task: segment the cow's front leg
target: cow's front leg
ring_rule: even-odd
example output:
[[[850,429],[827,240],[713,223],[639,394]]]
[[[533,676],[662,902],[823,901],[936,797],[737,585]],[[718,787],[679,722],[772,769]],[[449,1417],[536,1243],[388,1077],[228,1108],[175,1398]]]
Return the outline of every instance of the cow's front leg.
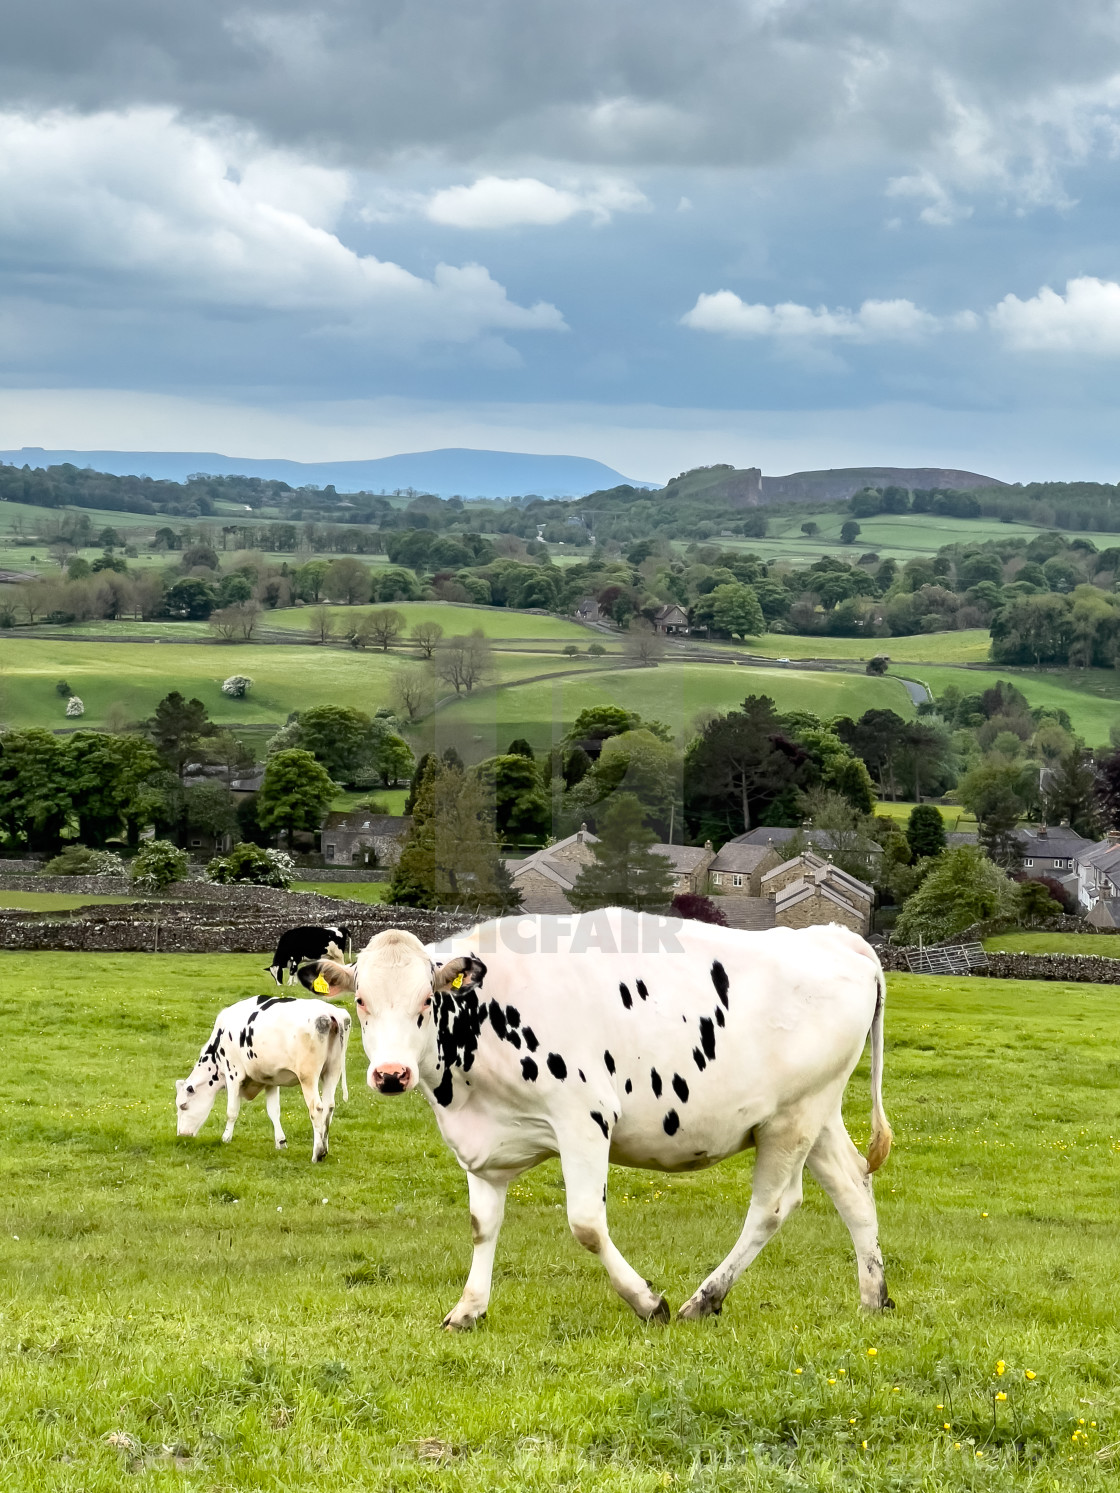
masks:
[[[265,1105],[267,1114],[273,1125],[276,1148],[282,1148],[286,1146],[286,1137],[281,1126],[280,1090],[279,1086],[273,1086],[266,1089],[265,1094]]]
[[[467,1172],[472,1237],[474,1248],[471,1266],[461,1299],[453,1310],[443,1320],[443,1328],[450,1330],[468,1330],[486,1312],[491,1292],[493,1266],[498,1237],[503,1219],[508,1185],[508,1181],[492,1182],[474,1173]]]
[[[241,1089],[239,1079],[229,1076],[227,1080],[227,1102],[226,1123],[222,1137],[222,1142],[227,1143],[232,1139],[241,1104]]]
[[[652,1289],[649,1283],[630,1266],[609,1235],[606,1211],[606,1192],[608,1169],[608,1149],[606,1145],[594,1150],[561,1151],[561,1163],[564,1177],[569,1225],[576,1240],[587,1249],[599,1257],[615,1290],[642,1319],[662,1323],[669,1321],[671,1311],[664,1297]]]

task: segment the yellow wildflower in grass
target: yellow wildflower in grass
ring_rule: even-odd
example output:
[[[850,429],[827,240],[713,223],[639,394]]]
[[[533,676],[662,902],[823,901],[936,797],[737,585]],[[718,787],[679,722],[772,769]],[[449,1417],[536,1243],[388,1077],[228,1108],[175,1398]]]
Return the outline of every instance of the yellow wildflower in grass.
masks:
[[[954,1450],[961,1450],[961,1443],[957,1441],[954,1445]]]
[[[940,1403],[936,1405],[937,1410],[942,1410],[944,1409],[944,1405]]]
[[[1029,1370],[1025,1370],[1025,1378],[1029,1381],[1033,1381],[1036,1377],[1036,1372]]]
[[[950,1423],[946,1422],[943,1425],[943,1429],[947,1430],[947,1431],[951,1429]],[[959,1448],[959,1442],[958,1445]]]
[[[999,1360],[996,1364],[995,1371],[998,1376],[1002,1376],[1006,1370],[1006,1365],[1003,1360]]]
[[[838,1372],[839,1375],[842,1376],[846,1375],[846,1369],[841,1368]]]
[[[830,1377],[827,1382],[831,1385],[835,1385],[837,1381],[834,1377]]]
[[[853,1425],[856,1424],[856,1417],[852,1417],[849,1421],[849,1424]]]
[[[867,1349],[867,1356],[872,1357],[877,1356],[877,1350],[874,1346]]]
[[[868,1448],[868,1444],[867,1440],[862,1440],[862,1449],[867,1450]]]
[[[803,1373],[803,1370],[800,1368],[796,1368],[794,1373],[799,1375]]]
[[[1005,1392],[999,1391],[995,1397],[997,1401],[1006,1401],[1007,1397]]]

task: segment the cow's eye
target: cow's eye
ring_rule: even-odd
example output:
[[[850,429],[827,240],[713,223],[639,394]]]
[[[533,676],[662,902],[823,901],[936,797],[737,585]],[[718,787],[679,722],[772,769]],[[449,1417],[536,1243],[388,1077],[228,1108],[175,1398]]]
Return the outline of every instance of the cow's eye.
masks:
[[[431,1008],[432,1002],[432,998],[429,996],[424,999],[422,1003],[421,1010],[426,1013]]]
[[[193,1085],[188,1085],[186,1092],[189,1094],[194,1094],[195,1090]]]
[[[358,996],[355,1001],[356,1007],[364,1009],[365,1005],[364,999],[362,997]]]

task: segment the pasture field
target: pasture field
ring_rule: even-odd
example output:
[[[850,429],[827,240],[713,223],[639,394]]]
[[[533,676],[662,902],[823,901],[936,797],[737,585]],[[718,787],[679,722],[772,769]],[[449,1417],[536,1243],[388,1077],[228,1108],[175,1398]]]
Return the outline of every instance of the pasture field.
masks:
[[[995,935],[984,940],[984,948],[994,952],[1048,953],[1120,958],[1120,935],[1079,933],[1014,931],[1006,934]]]
[[[351,705],[370,712],[391,703],[393,674],[407,663],[416,663],[415,653],[366,651],[295,644],[277,646],[106,642],[8,636],[0,665],[0,717],[7,726],[66,727],[65,702],[55,691],[56,682],[64,678],[85,703],[84,725],[102,725],[109,710],[117,705],[134,721],[150,716],[159,700],[172,688],[201,699],[215,722],[251,725],[282,724],[291,711],[329,703]],[[570,660],[554,651],[496,653],[497,678],[505,682],[544,673],[594,670],[587,659]],[[236,672],[254,679],[253,691],[244,699],[230,699],[221,693],[221,681]]]
[[[377,904],[384,900],[389,887],[389,882],[346,882],[302,880],[292,883],[291,890],[295,892],[308,892],[366,904]]]
[[[0,909],[20,911],[38,911],[45,912],[70,911],[91,905],[122,904],[137,900],[131,895],[114,895],[74,894],[51,892],[25,892],[0,889]]]
[[[772,658],[850,660],[864,663],[875,654],[886,653],[893,664],[914,661],[933,663],[981,663],[987,660],[991,637],[986,629],[970,629],[960,631],[900,637],[874,638],[813,637],[785,634],[767,634],[744,645],[742,650]]]
[[[457,1298],[471,1253],[464,1182],[421,1096],[375,1100],[364,1086],[360,1042],[350,1048],[350,1102],[337,1110],[328,1161],[310,1166],[310,1125],[298,1094],[283,1091],[288,1151],[276,1154],[259,1100],[244,1107],[232,1144],[221,1146],[218,1114],[195,1140],[175,1139],[172,1080],[189,1072],[219,1004],[272,988],[256,956],[36,955],[0,954],[7,1022],[36,1037],[0,1075],[2,1475],[6,1486],[68,1493],[111,1493],[133,1483],[200,1493],[349,1493],[356,1489],[645,1493],[660,1489],[939,1493],[943,1490],[1114,1490],[1120,1449],[1120,1338],[1115,1297],[1120,1130],[1117,1084],[1120,1017],[1113,987],[891,976],[885,1092],[896,1148],[876,1182],[888,1279],[898,1309],[875,1317],[859,1314],[850,1239],[811,1179],[803,1206],[740,1281],[719,1319],[652,1329],[633,1317],[567,1231],[557,1164],[526,1174],[511,1191],[489,1317],[472,1335],[446,1337],[438,1321]],[[614,1168],[609,1186],[613,1233],[622,1251],[678,1305],[738,1235],[749,1193],[749,1156],[679,1178]],[[868,1139],[866,1062],[849,1086],[849,1125],[858,1144]]]
[[[739,705],[748,694],[766,694],[775,700],[778,710],[807,709],[827,718],[838,714],[857,715],[872,707],[892,708],[907,719],[915,712],[901,681],[843,672],[787,671],[765,667],[683,663],[673,660],[654,668],[584,671],[578,676],[546,679],[452,701],[422,725],[425,734],[441,746],[454,741],[466,757],[468,750],[484,756],[511,735],[525,736],[537,750],[549,747],[584,707],[611,703],[639,712],[645,719],[659,719],[680,733],[701,710],[725,711]]]
[[[439,622],[447,636],[466,634],[479,627],[492,640],[522,640],[564,643],[573,642],[583,647],[598,641],[617,650],[621,644],[618,637],[611,638],[574,621],[547,614],[541,615],[505,609],[436,602],[393,602],[377,607],[329,606],[337,625],[349,627],[371,610],[394,609],[406,617],[406,631],[422,622]],[[266,615],[268,628],[308,631],[312,624],[311,607],[276,609]]]
[[[946,833],[976,831],[978,827],[977,820],[959,805],[936,804],[943,820]],[[877,802],[875,812],[877,816],[887,817],[897,821],[904,828],[912,810],[916,805],[916,801],[893,801],[886,800]]]
[[[1076,732],[1082,735],[1091,747],[1108,744],[1110,727],[1120,719],[1120,680],[1113,670],[1095,669],[1088,670],[1056,669],[1042,671],[993,665],[986,668],[961,668],[915,663],[907,666],[907,673],[939,695],[951,684],[968,694],[980,692],[1002,679],[1014,684],[1025,696],[1032,707],[1047,706],[1067,709]]]

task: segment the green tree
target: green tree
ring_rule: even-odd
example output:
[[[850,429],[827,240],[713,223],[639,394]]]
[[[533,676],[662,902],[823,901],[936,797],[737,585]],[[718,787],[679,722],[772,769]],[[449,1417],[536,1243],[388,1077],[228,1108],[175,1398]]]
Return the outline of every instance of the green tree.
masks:
[[[301,599],[308,603],[317,604],[323,599],[326,578],[330,568],[330,563],[324,560],[311,560],[299,568],[296,574],[296,584],[297,592]]]
[[[0,735],[0,832],[16,845],[51,854],[56,853],[71,816],[72,804],[67,772],[65,747],[61,739],[40,727],[21,731],[10,731]]]
[[[648,820],[664,839],[668,838],[671,827],[681,825],[683,762],[677,747],[640,728],[609,737],[604,743],[598,759],[564,798],[562,806],[563,825],[566,830],[574,830],[583,820],[597,824],[604,808],[616,793],[627,792],[638,799]]]
[[[944,851],[947,842],[943,818],[938,808],[930,804],[920,804],[911,810],[906,826],[906,838],[913,859],[938,856]]]
[[[982,762],[972,769],[961,780],[958,789],[961,802],[978,820],[980,842],[991,859],[1001,866],[1015,867],[1021,858],[1020,846],[1014,834],[1015,828],[1028,811],[1031,769],[1012,763]]]
[[[937,942],[961,933],[976,922],[1013,913],[1017,904],[1017,888],[1000,867],[987,858],[978,846],[962,846],[943,852],[920,886],[906,901],[896,925],[896,936],[901,943]]]
[[[727,636],[756,636],[766,632],[765,621],[757,596],[751,587],[736,582],[718,585],[709,594],[707,599],[711,610],[711,624],[717,632]]]
[[[637,911],[659,912],[667,909],[673,894],[672,864],[668,857],[654,853],[651,847],[658,841],[655,832],[647,826],[640,801],[631,793],[619,793],[612,799],[600,817],[598,842],[593,846],[595,861],[582,870],[569,894],[569,901],[580,911],[613,906],[630,908]]]
[[[192,620],[207,620],[218,603],[218,593],[213,584],[203,578],[187,576],[177,581],[168,589],[164,598],[164,608],[168,616]]]
[[[508,753],[481,762],[475,770],[494,807],[495,830],[499,839],[506,844],[541,843],[552,829],[551,806],[533,759],[519,753]]]
[[[385,732],[378,741],[373,758],[373,765],[381,780],[383,787],[390,788],[402,779],[410,777],[415,764],[413,754],[407,743],[397,733]]]
[[[861,526],[855,519],[850,519],[845,521],[841,527],[840,535],[841,541],[845,545],[854,543],[861,533]]]
[[[216,729],[209,719],[206,707],[196,697],[186,701],[180,691],[172,691],[159,702],[154,715],[147,723],[147,730],[160,755],[168,765],[182,779],[187,763],[199,754],[202,740],[213,735]]]
[[[336,791],[336,786],[322,765],[307,750],[292,749],[279,752],[269,759],[256,800],[256,816],[262,827],[285,833],[290,849],[297,831],[311,831],[319,828]]]
[[[311,753],[335,781],[345,783],[354,781],[357,776],[372,767],[381,732],[377,728],[369,715],[353,707],[337,705],[315,706],[302,712],[293,728],[283,734],[282,749],[292,747]]]
[[[390,903],[424,907],[478,907],[497,912],[513,910],[521,901],[501,857],[492,812],[484,786],[476,776],[428,754],[423,764],[415,791],[412,826],[392,878],[386,900]]]
[[[750,696],[738,710],[710,720],[687,751],[684,764],[684,792],[686,819],[693,837],[723,841],[762,823],[795,823],[795,792],[806,785],[810,771],[809,753],[789,738],[769,696]]]

